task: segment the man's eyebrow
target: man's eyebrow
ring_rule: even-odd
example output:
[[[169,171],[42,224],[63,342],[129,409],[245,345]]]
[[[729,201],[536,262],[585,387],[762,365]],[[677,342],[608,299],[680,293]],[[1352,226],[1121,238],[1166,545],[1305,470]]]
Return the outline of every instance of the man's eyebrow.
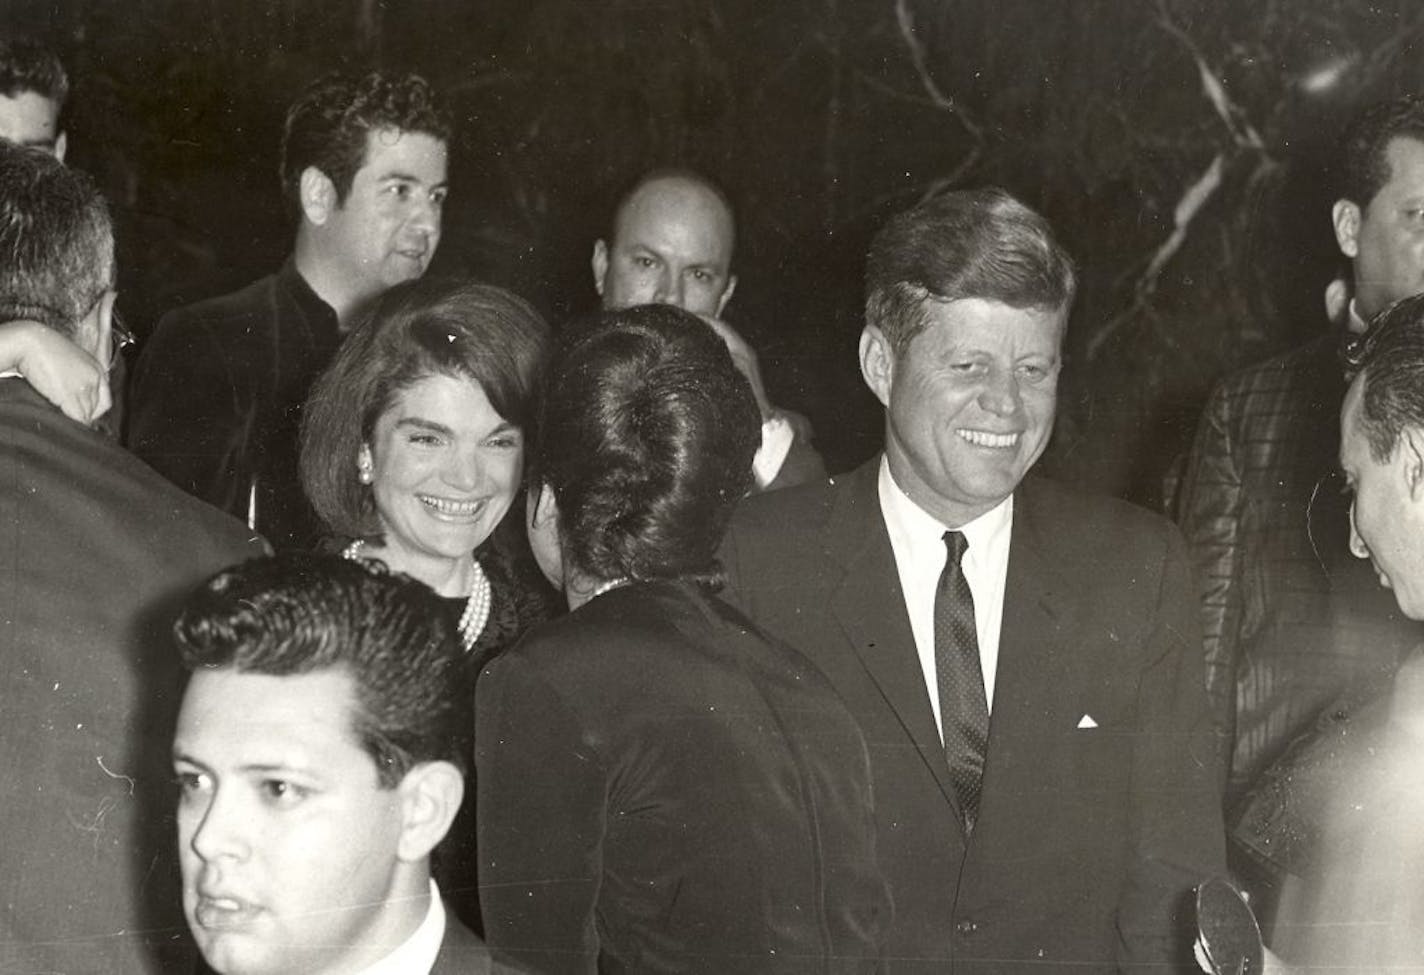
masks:
[[[397,170],[380,174],[377,178],[377,182],[400,181],[418,184],[424,184],[423,178],[415,174]],[[432,184],[432,188],[442,188],[448,186],[448,178]]]

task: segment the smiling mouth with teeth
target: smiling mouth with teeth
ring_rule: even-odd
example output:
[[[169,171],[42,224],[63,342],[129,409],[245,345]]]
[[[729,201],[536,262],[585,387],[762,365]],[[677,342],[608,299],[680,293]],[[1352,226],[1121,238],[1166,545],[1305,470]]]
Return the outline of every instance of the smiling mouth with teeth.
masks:
[[[995,448],[1008,448],[1016,446],[1020,437],[1019,433],[1007,434],[997,434],[984,431],[965,429],[958,429],[957,433],[960,437],[968,442],[977,446]]]
[[[426,506],[434,511],[444,515],[459,517],[471,517],[481,512],[484,501],[466,501],[462,502],[422,495],[418,498]]]

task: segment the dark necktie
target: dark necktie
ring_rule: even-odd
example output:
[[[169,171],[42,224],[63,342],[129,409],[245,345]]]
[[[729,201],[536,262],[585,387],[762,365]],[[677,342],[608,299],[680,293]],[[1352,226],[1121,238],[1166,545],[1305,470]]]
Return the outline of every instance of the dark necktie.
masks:
[[[989,716],[978,646],[973,597],[960,563],[969,544],[963,534],[956,531],[946,531],[943,537],[948,550],[948,557],[937,588],[935,603],[935,661],[945,752],[953,785],[963,814],[966,833],[972,831],[977,814],[987,739]]]

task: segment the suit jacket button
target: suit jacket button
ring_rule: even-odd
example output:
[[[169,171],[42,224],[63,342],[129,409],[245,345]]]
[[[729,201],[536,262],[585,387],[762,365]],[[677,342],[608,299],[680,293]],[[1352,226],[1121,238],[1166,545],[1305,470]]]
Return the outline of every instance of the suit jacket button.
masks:
[[[957,922],[955,926],[958,933],[963,936],[968,936],[974,934],[979,929],[976,921],[966,919]]]

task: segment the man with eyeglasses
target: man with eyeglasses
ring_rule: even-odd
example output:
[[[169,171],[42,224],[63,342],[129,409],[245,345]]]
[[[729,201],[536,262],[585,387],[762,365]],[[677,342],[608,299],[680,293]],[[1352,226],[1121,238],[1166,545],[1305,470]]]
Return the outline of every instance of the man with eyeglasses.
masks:
[[[177,890],[165,759],[180,675],[176,658],[164,652],[172,606],[196,584],[221,567],[265,552],[265,545],[241,524],[178,490],[112,441],[54,406],[14,371],[0,373],[0,761],[5,791],[0,821],[0,972],[185,971],[187,948]],[[113,324],[114,243],[108,209],[90,178],[40,151],[0,142],[0,321],[24,319],[58,343],[71,342],[105,369],[124,340]]]

